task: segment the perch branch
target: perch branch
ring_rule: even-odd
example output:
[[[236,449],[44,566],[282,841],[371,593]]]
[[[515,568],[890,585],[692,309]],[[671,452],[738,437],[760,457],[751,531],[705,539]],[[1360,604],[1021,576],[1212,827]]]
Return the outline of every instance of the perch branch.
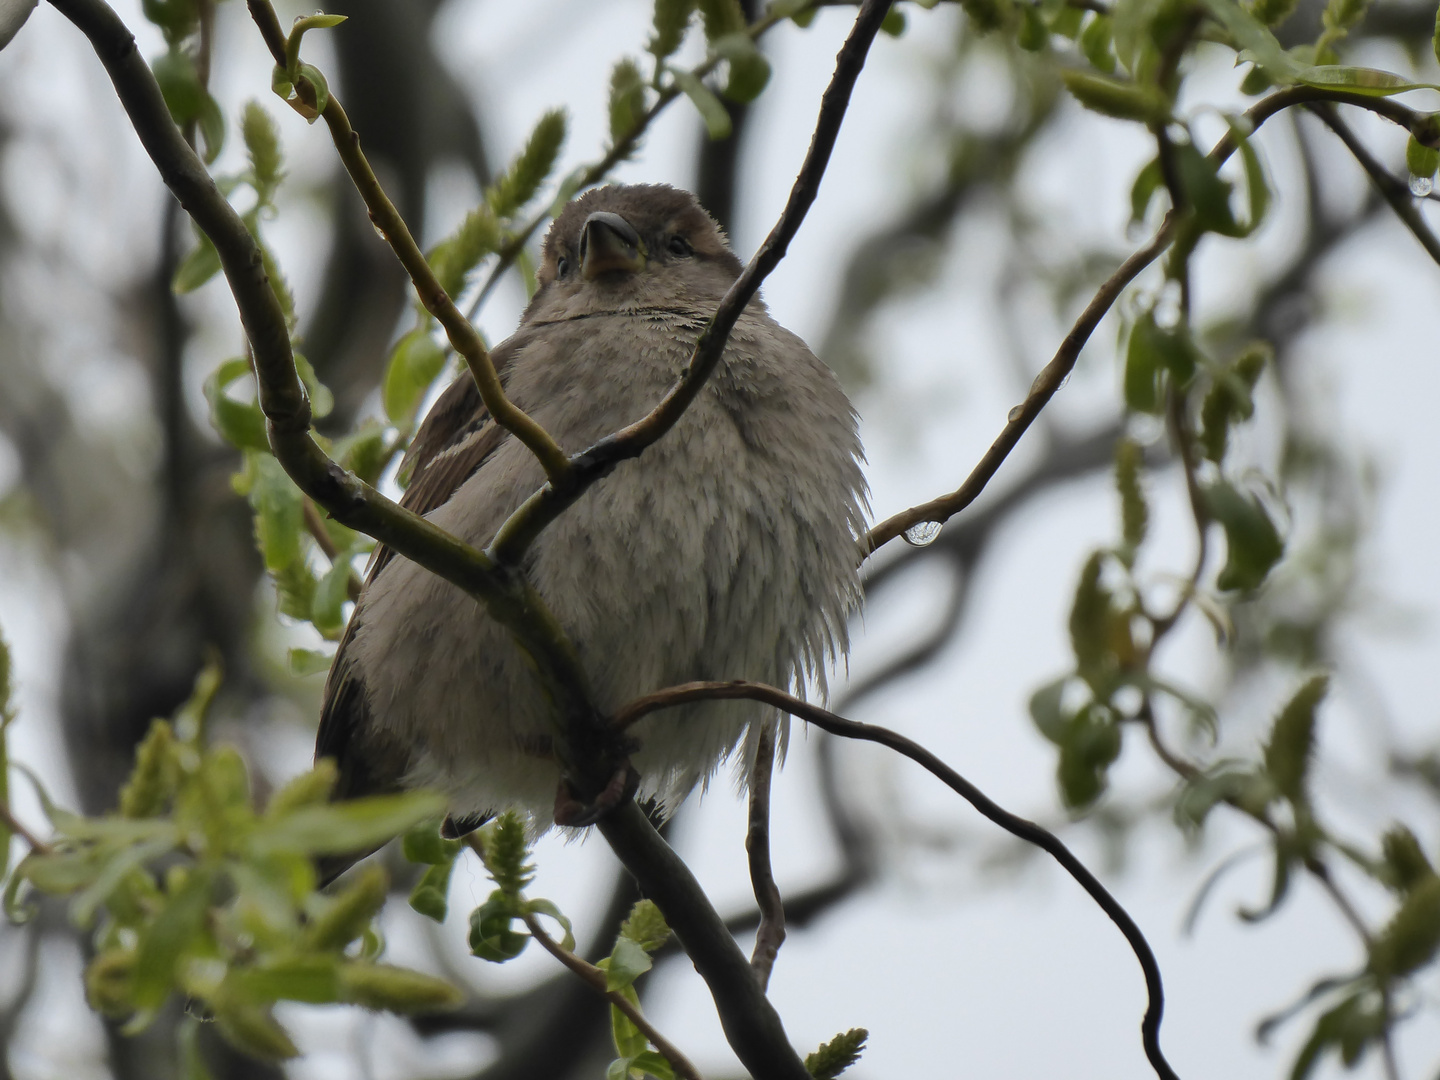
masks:
[[[767,723],[762,730],[758,743],[755,763],[750,782],[749,821],[746,844],[750,875],[760,917],[751,962],[761,989],[766,989],[779,950],[786,936],[783,900],[773,875],[770,848],[770,801],[775,755],[775,727]]]
[[[611,722],[622,731],[649,713],[695,701],[742,698],[764,702],[835,735],[879,743],[913,760],[971,803],[983,816],[1019,838],[1045,850],[1078,882],[1125,936],[1143,970],[1149,1001],[1141,1026],[1145,1053],[1160,1080],[1179,1080],[1158,1044],[1164,1003],[1163,986],[1158,964],[1143,932],[1114,897],[1057,836],[1037,824],[1006,811],[934,754],[906,737],[884,727],[848,720],[769,685],[741,680],[726,682],[693,682],[667,688],[631,702],[616,713]]]

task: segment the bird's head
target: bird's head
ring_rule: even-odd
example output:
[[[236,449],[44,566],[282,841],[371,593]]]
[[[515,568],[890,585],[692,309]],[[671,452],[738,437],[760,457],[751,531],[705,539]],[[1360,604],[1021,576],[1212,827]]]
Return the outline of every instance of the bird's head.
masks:
[[[714,306],[743,268],[728,246],[722,230],[690,193],[664,185],[613,185],[589,191],[569,204],[554,221],[547,235],[537,276],[538,289],[522,321],[530,323],[566,319],[590,314],[660,307]]]

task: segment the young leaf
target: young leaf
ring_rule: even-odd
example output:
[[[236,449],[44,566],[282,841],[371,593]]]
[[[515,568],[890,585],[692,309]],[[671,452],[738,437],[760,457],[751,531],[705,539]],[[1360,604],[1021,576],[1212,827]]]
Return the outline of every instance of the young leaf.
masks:
[[[738,0],[698,0],[697,5],[701,14],[706,40],[712,43],[725,35],[744,31],[746,27],[745,15]]]
[[[210,423],[224,439],[239,449],[263,452],[265,456],[269,455],[268,438],[265,419],[256,401],[242,402],[230,397],[226,391],[231,384],[251,373],[250,363],[244,356],[223,361],[204,383],[203,391],[210,408]]]
[[[1323,673],[1310,677],[1277,715],[1264,750],[1265,769],[1279,793],[1297,806],[1306,802],[1306,781],[1314,746],[1315,712],[1327,693],[1329,676]]]
[[[1440,950],[1440,877],[1431,876],[1412,889],[1388,924],[1377,935],[1370,952],[1369,967],[1383,981],[1410,974],[1430,962]]]
[[[1421,144],[1412,133],[1408,139],[1406,153],[1407,168],[1411,177],[1426,179],[1433,178],[1440,165],[1440,150]]]
[[[472,911],[470,917],[469,946],[473,955],[492,962],[503,963],[515,958],[527,947],[530,937],[511,928],[518,917],[518,901],[497,888],[484,903]]]
[[[196,246],[181,262],[177,268],[171,284],[172,290],[178,295],[188,294],[208,282],[222,270],[218,252],[206,234],[196,228]]]
[[[276,189],[284,176],[278,128],[268,112],[254,99],[246,103],[242,116],[242,134],[250,162],[250,177],[261,204],[272,206]]]
[[[1171,106],[1159,90],[1151,86],[1101,75],[1066,69],[1060,73],[1069,92],[1086,108],[1113,118],[1138,121],[1148,124],[1163,124],[1169,121]]]
[[[622,58],[614,67],[611,74],[608,106],[610,138],[612,145],[618,145],[634,130],[646,108],[646,86],[638,67],[628,58]]]
[[[650,955],[636,942],[622,935],[616,942],[605,968],[606,980],[606,989],[611,991],[631,986],[639,976],[650,970],[652,963]]]
[[[681,45],[695,6],[694,0],[655,0],[652,23],[653,31],[645,49],[655,57],[657,64],[675,53]]]
[[[1101,579],[1104,562],[1103,552],[1095,551],[1087,560],[1078,582],[1069,620],[1069,630],[1078,673],[1095,688],[1106,682],[1109,655],[1107,630],[1110,617],[1111,597]]]
[[[256,828],[250,840],[250,849],[257,854],[288,852],[313,855],[350,853],[382,844],[420,822],[444,813],[445,799],[439,795],[424,790],[400,794],[370,796],[334,804],[302,806],[272,821],[268,819]]]
[[[1090,20],[1082,32],[1079,41],[1081,51],[1095,68],[1108,74],[1114,72],[1116,64],[1112,49],[1113,23],[1108,16],[1096,14]]]
[[[136,764],[129,779],[120,792],[119,813],[128,818],[148,818],[162,813],[177,789],[180,778],[178,751],[172,730],[167,720],[157,719],[152,722],[148,734],[136,749]]]
[[[445,364],[445,353],[425,328],[419,328],[410,332],[400,339],[392,351],[382,385],[382,401],[387,417],[398,425],[407,426],[411,423],[429,387],[439,375]]]
[[[816,1080],[834,1080],[858,1060],[865,1047],[868,1031],[862,1028],[855,1028],[838,1035],[805,1058],[805,1067]]]
[[[1084,708],[1067,722],[1060,744],[1057,778],[1063,800],[1070,809],[1082,809],[1094,803],[1107,787],[1108,768],[1118,758],[1122,745],[1121,732],[1112,712],[1104,706],[1092,704]]]
[[[696,107],[706,126],[710,140],[721,140],[729,137],[732,130],[732,122],[728,112],[712,91],[693,73],[678,68],[671,72],[675,82]]]
[[[1247,592],[1258,588],[1284,553],[1284,543],[1264,507],[1251,495],[1242,493],[1226,481],[1217,481],[1205,489],[1205,504],[1211,515],[1224,528],[1227,540],[1227,561],[1216,582],[1219,589]]]
[[[214,1009],[214,1020],[222,1036],[236,1048],[262,1060],[285,1060],[298,1056],[299,1051],[284,1028],[276,1021],[269,1008],[253,1005],[226,1003]]]
[[[1127,437],[1120,439],[1116,446],[1115,480],[1121,503],[1123,547],[1122,554],[1128,566],[1133,565],[1135,553],[1143,543],[1148,529],[1148,508],[1141,482],[1140,472],[1143,461],[1143,451],[1137,442]]]
[[[647,952],[654,952],[668,942],[671,932],[660,910],[651,900],[643,899],[636,902],[626,920],[622,923],[619,933],[620,937],[633,941]]]
[[[1383,865],[1385,882],[1403,894],[1434,875],[1434,869],[1413,832],[1406,826],[1396,823],[1384,835],[1382,841]]]
[[[549,176],[566,137],[567,115],[564,109],[554,109],[547,112],[540,118],[521,152],[505,172],[487,191],[486,198],[495,219],[505,219],[514,215],[533,199],[540,186]]]
[[[486,869],[501,891],[510,896],[518,896],[533,880],[535,867],[526,861],[530,854],[523,823],[514,811],[508,811],[484,827],[480,834]]]
[[[408,902],[412,909],[438,923],[444,923],[448,913],[448,889],[455,862],[451,860],[427,867],[426,871],[412,891]]]
[[[340,951],[361,936],[385,903],[389,887],[389,878],[383,868],[372,863],[364,866],[357,872],[343,890],[329,897],[323,911],[312,917],[306,929],[306,943],[309,948],[320,951]]]

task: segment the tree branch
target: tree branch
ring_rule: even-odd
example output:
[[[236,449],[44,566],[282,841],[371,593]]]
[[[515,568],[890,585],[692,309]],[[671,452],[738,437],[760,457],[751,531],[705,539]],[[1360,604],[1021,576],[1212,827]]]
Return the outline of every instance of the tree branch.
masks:
[[[487,552],[501,565],[516,565],[539,532],[619,463],[636,457],[671,429],[698,394],[718,364],[732,328],[769,273],[781,262],[817,195],[856,82],[876,33],[889,9],[889,0],[865,0],[837,58],[835,71],[822,99],[810,146],[779,220],[738,278],[729,289],[696,344],[683,375],[650,414],[618,432],[608,436],[571,459],[572,469],[560,483],[552,480],[531,496],[502,526]]]
[[[536,915],[527,913],[523,919],[533,938],[567,968],[596,990],[632,1022],[670,1063],[678,1076],[688,1080],[701,1080],[699,1072],[680,1050],[660,1033],[644,1015],[642,1011],[620,992],[608,990],[605,973],[562,946],[547,935]]]
[[[1131,255],[1099,289],[1063,341],[1052,359],[1036,378],[1024,402],[1012,410],[1006,426],[957,491],[898,513],[870,530],[862,543],[862,558],[866,558],[877,549],[921,522],[943,523],[972,503],[980,494],[1073,369],[1081,351],[1098,324],[1128,284],[1168,246],[1181,219],[1172,212],[1149,243]]]
[[[338,99],[331,93],[322,114],[340,157],[367,208],[372,222],[388,242],[406,271],[424,308],[440,322],[456,352],[464,358],[490,416],[531,450],[551,479],[562,479],[569,467],[567,456],[546,430],[506,397],[489,353],[478,332],[446,293],[392,201],[388,198],[360,147],[360,135],[353,129]],[[277,65],[287,65],[286,39],[270,0],[247,0],[247,7]]]
[[[769,685],[741,680],[726,682],[693,682],[671,687],[632,701],[613,715],[612,724],[621,731],[653,712],[695,701],[742,698],[764,702],[835,735],[879,743],[916,762],[972,804],[983,816],[1019,838],[1045,850],[1080,884],[1125,936],[1143,970],[1149,1001],[1141,1027],[1145,1054],[1161,1080],[1179,1080],[1158,1044],[1164,1003],[1163,986],[1158,964],[1143,932],[1114,897],[1057,836],[1037,824],[1006,811],[928,750],[898,733],[879,726],[848,720]]]
[[[1379,192],[1433,260],[1440,265],[1440,240],[1425,221],[1417,207],[1407,185],[1396,178],[1375,158],[1330,105],[1316,103],[1308,107],[1337,135],[1368,174]]]
[[[769,836],[770,799],[775,757],[775,727],[767,722],[762,728],[757,747],[756,758],[750,779],[749,822],[746,843],[750,875],[760,917],[750,964],[762,989],[766,989],[779,950],[786,936],[784,904],[772,871]]]

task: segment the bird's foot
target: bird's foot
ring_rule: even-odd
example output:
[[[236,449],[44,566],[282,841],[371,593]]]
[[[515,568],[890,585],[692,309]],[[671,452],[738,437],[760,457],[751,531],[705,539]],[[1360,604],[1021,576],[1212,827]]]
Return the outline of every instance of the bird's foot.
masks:
[[[591,801],[586,801],[578,796],[568,779],[562,779],[557,790],[554,808],[554,824],[564,827],[583,827],[593,824],[623,802],[631,798],[638,787],[639,775],[627,760],[615,771],[602,791]]]

